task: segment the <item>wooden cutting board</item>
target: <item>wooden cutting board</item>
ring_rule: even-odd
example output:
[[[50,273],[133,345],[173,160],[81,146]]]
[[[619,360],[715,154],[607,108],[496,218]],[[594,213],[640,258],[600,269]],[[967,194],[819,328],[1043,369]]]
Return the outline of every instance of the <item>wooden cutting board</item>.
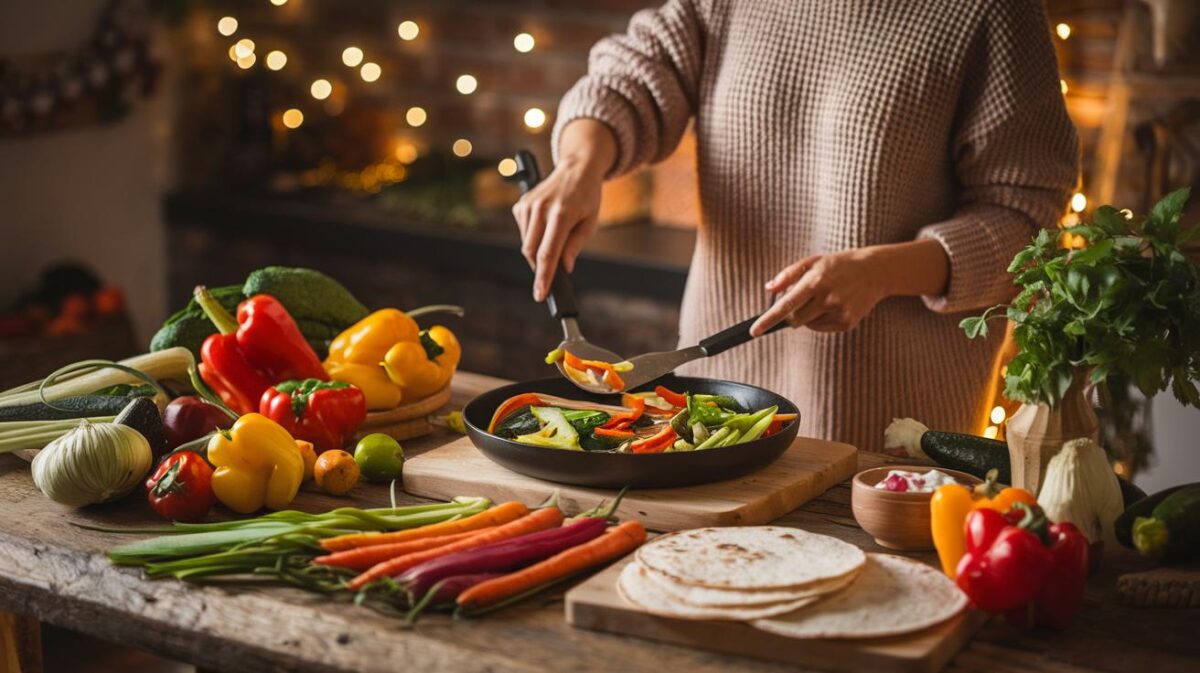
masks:
[[[797,438],[791,447],[776,461],[758,472],[733,480],[689,487],[629,491],[620,505],[617,516],[623,518],[638,518],[651,530],[668,531],[707,526],[755,525],[769,522],[789,512],[854,474],[857,467],[857,450],[850,445],[808,438]],[[468,438],[463,438],[412,458],[404,463],[404,490],[413,495],[444,500],[461,495],[483,495],[495,501],[518,500],[532,505],[542,501],[557,490],[560,504],[568,511],[582,511],[594,507],[600,500],[614,497],[615,491],[564,485],[540,480],[513,472],[493,462],[477,450]]]
[[[893,637],[863,640],[835,639],[798,640],[761,631],[743,622],[684,620],[650,615],[629,604],[617,594],[616,581],[630,557],[613,565],[567,593],[565,599],[566,621],[573,626],[663,642],[699,649],[833,671],[871,671],[875,673],[937,673],[986,621],[986,615],[977,611],[968,611],[945,623],[917,633]]]

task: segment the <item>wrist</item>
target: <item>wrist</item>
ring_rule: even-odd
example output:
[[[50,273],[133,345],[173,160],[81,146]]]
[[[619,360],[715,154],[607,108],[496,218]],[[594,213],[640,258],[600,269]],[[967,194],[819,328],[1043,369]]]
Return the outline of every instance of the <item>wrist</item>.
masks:
[[[580,118],[570,121],[562,130],[559,141],[559,154],[557,166],[584,178],[603,180],[615,163],[616,153],[616,138],[607,125],[597,120],[588,118]]]
[[[931,239],[920,239],[909,242],[871,246],[855,251],[864,262],[864,268],[875,287],[879,288],[883,298],[894,296],[918,296],[922,295],[939,296],[944,293],[949,273],[949,261],[940,243]]]

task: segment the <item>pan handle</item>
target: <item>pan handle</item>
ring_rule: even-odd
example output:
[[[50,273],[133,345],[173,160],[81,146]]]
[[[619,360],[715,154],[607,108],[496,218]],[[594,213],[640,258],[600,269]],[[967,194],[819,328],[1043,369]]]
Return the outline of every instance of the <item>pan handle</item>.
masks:
[[[704,351],[706,356],[712,356],[745,343],[754,338],[750,334],[750,328],[760,316],[754,316],[710,336],[700,341],[699,345]],[[763,336],[787,327],[789,322],[783,320],[767,330]]]
[[[559,261],[546,302],[551,314],[555,319],[574,318],[579,314],[572,280],[561,261]],[[521,193],[525,194],[538,184],[542,178],[539,166],[533,154],[523,149],[516,152],[515,159],[518,169],[511,179],[518,183]]]

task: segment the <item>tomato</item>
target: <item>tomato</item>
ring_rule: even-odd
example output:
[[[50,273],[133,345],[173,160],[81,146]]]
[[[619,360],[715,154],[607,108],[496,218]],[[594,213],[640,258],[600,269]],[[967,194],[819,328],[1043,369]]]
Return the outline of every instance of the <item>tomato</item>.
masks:
[[[201,455],[191,451],[182,451],[168,455],[160,464],[146,483],[150,506],[162,517],[179,521],[195,521],[204,517],[215,503],[216,499],[211,484],[213,469]]]

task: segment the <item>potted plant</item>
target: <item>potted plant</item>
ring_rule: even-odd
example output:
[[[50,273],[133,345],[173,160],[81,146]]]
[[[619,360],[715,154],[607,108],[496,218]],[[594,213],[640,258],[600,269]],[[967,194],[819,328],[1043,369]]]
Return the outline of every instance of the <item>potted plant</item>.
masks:
[[[1190,191],[1184,188],[1167,195],[1142,217],[1104,205],[1096,210],[1091,221],[1054,232],[1043,229],[1013,260],[1008,269],[1021,291],[1010,304],[994,307],[979,316],[968,317],[959,324],[970,339],[987,335],[989,318],[1004,316],[1014,324],[1013,336],[1018,352],[1006,367],[1004,395],[1023,404],[1008,421],[1006,433],[1010,451],[1014,484],[1037,492],[1047,463],[1066,441],[1086,436],[1098,441],[1098,420],[1087,397],[1091,386],[1102,385],[1110,374],[1122,373],[1148,397],[1169,387],[1182,403],[1200,407],[1196,382],[1200,375],[1200,272],[1182,248],[1200,228],[1181,229],[1180,219]],[[1065,242],[1082,242],[1082,247],[1061,245]]]

